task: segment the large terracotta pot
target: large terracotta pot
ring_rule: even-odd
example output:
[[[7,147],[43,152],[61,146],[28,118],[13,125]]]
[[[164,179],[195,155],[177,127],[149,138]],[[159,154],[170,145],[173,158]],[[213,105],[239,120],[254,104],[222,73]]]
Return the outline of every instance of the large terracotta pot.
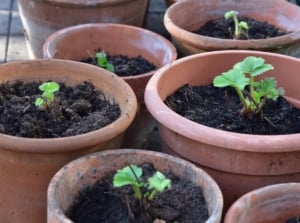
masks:
[[[130,57],[135,57],[140,55],[155,65],[158,69],[167,64],[175,60],[177,56],[176,50],[172,43],[163,37],[155,33],[142,28],[119,24],[103,24],[86,24],[69,27],[58,31],[49,36],[46,41],[43,48],[43,53],[45,58],[55,58],[79,61],[87,58],[94,54],[101,49],[112,55],[126,55]],[[155,71],[133,76],[122,77],[132,88],[136,94],[139,106],[138,113],[134,122],[128,130],[124,146],[130,148],[145,148],[149,140],[149,135],[153,129],[155,124],[154,120],[145,107],[144,102],[144,91],[148,81]]]
[[[300,183],[284,183],[282,184],[277,184],[268,186],[254,190],[248,193],[237,200],[230,208],[226,214],[225,218],[224,223],[284,223],[288,220],[300,216],[300,208],[299,204],[300,200]]]
[[[171,94],[184,84],[199,85],[211,84],[214,76],[230,69],[235,63],[250,55],[257,56],[265,58],[267,63],[272,63],[275,69],[264,75],[276,77],[279,86],[285,88],[285,97],[299,107],[300,94],[299,79],[300,60],[296,58],[278,54],[255,51],[228,50],[205,53],[190,56],[180,59],[158,71],[148,82],[145,92],[145,103],[151,114],[157,119],[159,123],[164,152],[176,155],[195,163],[206,170],[219,184],[224,195],[224,201],[225,209],[236,199],[248,191],[267,185],[276,183],[300,181],[300,167],[299,163],[300,151],[300,134],[280,135],[255,135],[234,133],[205,126],[189,120],[177,114],[165,105],[164,100]]]
[[[19,11],[24,29],[27,45],[29,50],[30,58],[42,58],[42,46],[47,37],[54,32],[58,30],[69,26],[86,23],[93,23],[106,22],[126,24],[138,26],[142,26],[147,9],[148,4],[148,0],[66,0],[18,0]]]
[[[300,20],[300,11],[298,7],[283,0],[267,0],[263,1],[259,0],[244,1],[236,0],[181,0],[167,9],[165,14],[164,21],[165,27],[171,35],[178,48],[183,55],[187,55],[209,51],[234,49],[249,50],[270,51],[288,55],[300,57],[300,29],[297,21]],[[267,22],[275,26],[283,29],[289,32],[288,34],[278,37],[264,39],[250,40],[235,40],[215,38],[205,36],[193,33],[192,31],[196,30],[210,20],[224,17],[224,13],[230,10],[235,10],[239,12],[239,16],[244,16],[258,20],[263,22]]]
[[[119,104],[121,111],[121,116],[116,120],[110,124],[98,130],[84,134],[68,137],[45,139],[37,139],[17,137],[0,133],[0,222],[11,223],[18,223],[25,222],[35,223],[46,222],[46,191],[50,180],[56,171],[68,162],[83,155],[100,150],[117,148],[121,145],[124,132],[132,122],[136,112],[137,104],[135,96],[128,84],[113,74],[102,69],[89,65],[71,61],[59,60],[28,60],[30,61],[14,62],[0,65],[0,70],[1,82],[20,80],[25,82],[38,81],[47,81],[50,79],[59,82],[64,82],[68,85],[73,85],[81,83],[84,81],[91,81],[95,88],[101,90],[108,99]]]
[[[202,170],[194,165],[181,159],[162,153],[142,150],[126,149],[100,152],[82,157],[66,165],[57,172],[50,182],[48,189],[48,223],[67,223],[72,222],[65,215],[66,211],[71,207],[76,197],[81,190],[93,184],[104,176],[124,167],[125,166],[131,164],[139,165],[145,163],[152,163],[157,170],[162,171],[170,171],[183,179],[185,179],[197,184],[201,187],[208,207],[209,217],[206,222],[209,223],[217,223],[221,222],[222,209],[223,205],[223,200],[221,192],[218,186],[210,176]]]

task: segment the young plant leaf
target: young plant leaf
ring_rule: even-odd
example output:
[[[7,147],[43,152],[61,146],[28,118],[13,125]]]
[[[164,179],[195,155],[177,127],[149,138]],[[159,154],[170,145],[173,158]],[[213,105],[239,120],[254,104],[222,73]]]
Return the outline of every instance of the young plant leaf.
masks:
[[[242,91],[249,83],[249,78],[245,77],[243,73],[240,70],[236,69],[232,69],[227,72],[222,73],[222,75],[219,75],[215,77],[213,81],[213,85],[216,87],[225,87],[230,86],[236,88],[237,88]]]
[[[97,65],[108,70],[108,71],[113,72],[115,71],[115,69],[112,63],[111,63],[107,60],[107,56],[105,52],[103,51],[96,53],[95,58],[96,56],[97,61]]]
[[[234,66],[235,69],[239,69],[242,73],[247,74],[248,74],[252,77],[254,77],[264,73],[270,70],[274,69],[274,67],[270,64],[265,64],[265,60],[263,58],[259,57],[258,57],[251,56],[247,57],[242,61],[238,63],[235,65]]]
[[[264,96],[268,99],[276,100],[278,97],[279,96],[284,94],[284,90],[281,88],[277,88],[277,82],[275,78],[271,77],[270,78],[266,78],[261,81],[257,88],[257,90],[263,94],[263,96]]]
[[[140,168],[135,165],[133,165],[129,166],[131,167],[127,166],[122,169],[117,171],[117,172],[114,176],[113,183],[114,187],[121,187],[127,185],[138,184],[137,180],[141,177],[142,173],[142,168]]]
[[[170,189],[171,187],[171,180],[166,178],[165,175],[158,171],[153,175],[153,176],[148,179],[149,186],[147,187],[151,190],[153,189],[159,192],[161,192],[165,190],[166,188]]]

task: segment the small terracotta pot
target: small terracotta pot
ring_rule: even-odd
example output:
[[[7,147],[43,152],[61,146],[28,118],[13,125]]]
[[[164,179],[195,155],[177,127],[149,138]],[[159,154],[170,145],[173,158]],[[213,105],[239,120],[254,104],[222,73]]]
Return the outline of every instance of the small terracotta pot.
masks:
[[[48,223],[67,223],[72,222],[66,217],[65,213],[72,205],[79,192],[84,188],[92,185],[106,175],[124,167],[125,166],[131,164],[139,165],[145,163],[152,163],[157,170],[162,171],[171,171],[178,176],[197,184],[201,187],[208,206],[209,214],[209,219],[205,222],[214,223],[219,223],[221,220],[223,201],[222,195],[218,186],[210,176],[194,165],[178,158],[168,155],[162,153],[142,150],[123,149],[119,150],[100,152],[82,157],[69,163],[59,170],[52,179],[48,188]]]
[[[292,218],[300,216],[300,183],[285,183],[283,184],[279,184],[268,186],[254,190],[246,194],[237,200],[230,208],[226,214],[225,218],[224,223],[284,223],[288,220]]]
[[[148,0],[80,0],[18,0],[19,11],[24,29],[27,45],[29,50],[30,58],[42,58],[42,46],[47,37],[54,32],[63,28],[74,25],[88,23],[104,23],[108,22],[126,24],[137,26],[143,26],[144,20],[147,10]]]
[[[142,28],[132,26],[117,24],[108,24],[103,23],[99,24],[86,24],[69,27],[58,31],[49,36],[45,42],[43,49],[44,58],[52,58],[65,59],[79,61],[87,58],[94,54],[101,49],[112,55],[126,55],[130,57],[135,57],[140,55],[155,65],[158,69],[167,64],[175,60],[177,56],[176,50],[172,43],[163,37],[155,33]],[[132,88],[136,94],[139,106],[138,113],[134,122],[128,130],[124,146],[130,148],[145,148],[147,145],[149,132],[151,132],[155,124],[154,120],[145,107],[144,102],[144,91],[148,81],[155,71],[133,76],[122,77]]]
[[[264,1],[258,0],[245,1],[235,0],[226,1],[222,0],[182,0],[167,8],[164,19],[164,24],[166,28],[171,35],[180,52],[184,55],[188,55],[208,51],[236,49],[243,50],[254,50],[275,52],[288,55],[300,57],[300,31],[298,22],[300,19],[300,9],[295,5],[282,0],[268,0]],[[205,36],[193,33],[192,31],[196,30],[210,20],[224,17],[224,13],[230,10],[235,10],[239,12],[239,16],[252,18],[263,22],[267,22],[279,28],[286,30],[288,34],[278,37],[263,39],[235,40],[215,38]]]
[[[109,101],[114,101],[119,104],[121,111],[121,116],[116,120],[110,124],[100,129],[87,133],[69,137],[41,139],[26,138],[0,134],[0,221],[7,223],[18,223],[25,222],[35,223],[46,222],[46,195],[47,187],[52,177],[56,171],[68,162],[83,155],[100,150],[117,148],[121,145],[124,133],[132,122],[136,113],[137,105],[136,98],[132,90],[125,81],[113,74],[103,69],[89,65],[71,61],[54,60],[34,60],[15,62],[0,65],[0,82],[12,82],[19,80],[25,82],[53,80],[59,82],[64,82],[68,85],[75,85],[85,81],[89,81],[98,89],[102,91]]]
[[[171,94],[184,84],[199,85],[211,84],[214,77],[219,74],[230,69],[236,63],[250,55],[261,57],[274,66],[274,70],[268,72],[263,76],[276,77],[279,86],[285,88],[285,97],[300,108],[300,92],[299,81],[300,60],[296,58],[277,54],[258,51],[249,51],[229,50],[205,53],[189,56],[178,60],[158,71],[148,82],[145,92],[145,103],[151,114],[158,120],[163,147],[163,151],[178,156],[195,163],[209,173],[219,184],[224,196],[224,205],[225,210],[239,197],[245,193],[260,187],[277,183],[300,181],[300,167],[299,163],[300,151],[300,134],[276,135],[257,135],[234,133],[205,126],[189,120],[172,111],[164,102],[167,96]]]

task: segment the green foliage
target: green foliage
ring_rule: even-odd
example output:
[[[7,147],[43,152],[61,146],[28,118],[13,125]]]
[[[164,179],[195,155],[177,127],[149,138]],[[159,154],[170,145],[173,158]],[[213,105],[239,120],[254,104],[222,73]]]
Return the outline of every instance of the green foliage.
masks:
[[[54,99],[54,93],[58,91],[59,91],[59,84],[55,82],[46,82],[39,85],[39,90],[40,90],[44,93],[42,93],[41,97],[36,98],[35,103],[36,106],[38,107],[42,107],[46,109],[49,108],[50,105]]]
[[[114,72],[115,70],[115,69],[112,63],[111,63],[107,60],[107,56],[105,52],[103,51],[96,53],[95,57],[97,60],[97,65],[111,72]]]
[[[248,22],[243,21],[239,21],[237,16],[239,12],[232,10],[225,12],[224,16],[226,20],[233,19],[234,23],[234,28],[235,26],[234,33],[234,38],[236,39],[240,39],[241,35],[250,28],[249,27],[247,23]]]
[[[142,174],[142,168],[138,167],[134,165],[129,165],[131,166],[127,166],[122,169],[117,171],[117,172],[114,176],[113,183],[114,187],[120,187],[128,185],[131,185],[134,191],[134,194],[137,199],[140,200],[144,199],[153,200],[157,192],[162,192],[166,189],[171,187],[171,180],[166,178],[161,172],[157,171],[153,176],[149,178],[147,182],[143,182],[141,178]]]
[[[270,70],[274,69],[271,64],[266,64],[264,59],[259,57],[250,56],[241,61],[234,65],[232,69],[219,75],[214,78],[213,83],[215,87],[225,87],[229,86],[235,89],[244,107],[243,112],[249,115],[256,114],[260,112],[267,99],[277,100],[279,96],[284,94],[284,90],[281,88],[277,88],[277,82],[274,77],[262,79],[261,81],[257,82],[254,79],[254,77],[258,76]],[[249,91],[245,90],[246,86],[249,86]]]

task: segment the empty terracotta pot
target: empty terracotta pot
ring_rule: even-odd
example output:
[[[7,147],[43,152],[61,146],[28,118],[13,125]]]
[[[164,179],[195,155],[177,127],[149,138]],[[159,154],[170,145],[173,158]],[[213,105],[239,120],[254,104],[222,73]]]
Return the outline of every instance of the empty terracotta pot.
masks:
[[[44,42],[49,35],[58,30],[69,26],[87,23],[101,23],[99,22],[108,23],[106,22],[114,23],[127,24],[137,26],[142,26],[146,12],[147,12],[148,0],[71,0],[42,0],[44,1],[36,0],[18,0],[18,5],[21,18],[24,29],[26,41],[29,50],[30,58],[42,58],[43,56],[42,47]]]
[[[172,43],[163,37],[155,33],[142,28],[119,24],[110,24],[100,23],[98,24],[86,24],[69,27],[58,31],[49,36],[44,44],[43,51],[45,58],[54,58],[78,61],[88,58],[100,50],[102,50],[111,55],[125,55],[131,57],[135,57],[139,55],[155,65],[158,69],[175,60],[177,56],[176,50]],[[144,91],[148,81],[155,71],[152,71],[147,73],[122,77],[132,88],[136,94],[139,106],[138,113],[134,122],[128,130],[124,146],[130,148],[145,148],[147,145],[149,132],[151,132],[155,124],[152,117],[144,106]]]
[[[126,149],[121,150],[107,151],[95,153],[90,155],[84,156],[76,160],[69,163],[59,170],[52,179],[48,188],[48,223],[68,223],[72,221],[65,214],[67,210],[71,207],[79,192],[83,189],[94,184],[98,180],[99,180],[104,176],[124,167],[130,164],[134,164],[137,165],[145,163],[152,163],[157,170],[162,171],[170,171],[182,178],[197,184],[201,187],[208,206],[209,213],[209,217],[206,222],[209,223],[219,223],[221,220],[223,201],[222,195],[217,185],[212,178],[201,169],[190,163],[181,159],[162,153],[142,150]]]
[[[18,80],[25,82],[40,81],[44,82],[50,80],[58,82],[63,82],[71,86],[76,85],[85,81],[90,81],[97,89],[102,91],[108,100],[118,103],[121,110],[121,116],[116,120],[110,124],[100,129],[83,134],[68,137],[52,138],[26,138],[8,135],[0,133],[0,222],[11,223],[17,223],[26,222],[35,223],[46,222],[47,198],[46,191],[49,183],[55,172],[68,162],[83,155],[102,150],[117,148],[121,145],[125,130],[129,127],[133,120],[136,112],[137,106],[136,98],[132,90],[125,81],[113,74],[103,69],[82,63],[71,61],[52,59],[54,60],[33,60],[14,62],[0,65],[0,82],[14,82]]]
[[[274,70],[267,72],[263,77],[276,77],[278,85],[285,89],[285,97],[300,108],[300,94],[299,81],[300,60],[296,58],[278,54],[256,51],[227,50],[198,54],[182,58],[159,70],[148,82],[145,92],[145,102],[148,109],[158,122],[162,143],[163,151],[183,158],[196,164],[207,171],[219,184],[224,196],[224,206],[225,210],[240,196],[254,189],[271,184],[289,182],[300,182],[300,167],[299,163],[300,149],[300,134],[274,135],[258,135],[234,133],[205,126],[189,120],[171,110],[164,102],[165,98],[185,84],[189,84],[198,86],[211,84],[214,77],[230,69],[236,63],[251,55],[261,57],[274,66]]]
[[[164,19],[164,24],[166,28],[171,35],[174,42],[183,55],[187,55],[209,51],[234,49],[245,50],[250,50],[269,51],[293,56],[300,57],[300,29],[297,21],[300,21],[300,11],[298,7],[283,0],[267,0],[263,1],[257,0],[248,1],[232,0],[228,1],[220,0],[182,0],[170,6],[166,11]],[[238,11],[240,17],[248,17],[260,21],[269,23],[288,32],[288,34],[274,38],[241,40],[214,38],[192,33],[210,20],[224,17],[224,13],[230,10],[234,10]]]
[[[244,195],[235,202],[230,208],[226,214],[225,218],[224,223],[286,223],[288,219],[294,218],[300,216],[300,183],[285,183],[283,184],[277,184],[268,186],[254,190]]]

